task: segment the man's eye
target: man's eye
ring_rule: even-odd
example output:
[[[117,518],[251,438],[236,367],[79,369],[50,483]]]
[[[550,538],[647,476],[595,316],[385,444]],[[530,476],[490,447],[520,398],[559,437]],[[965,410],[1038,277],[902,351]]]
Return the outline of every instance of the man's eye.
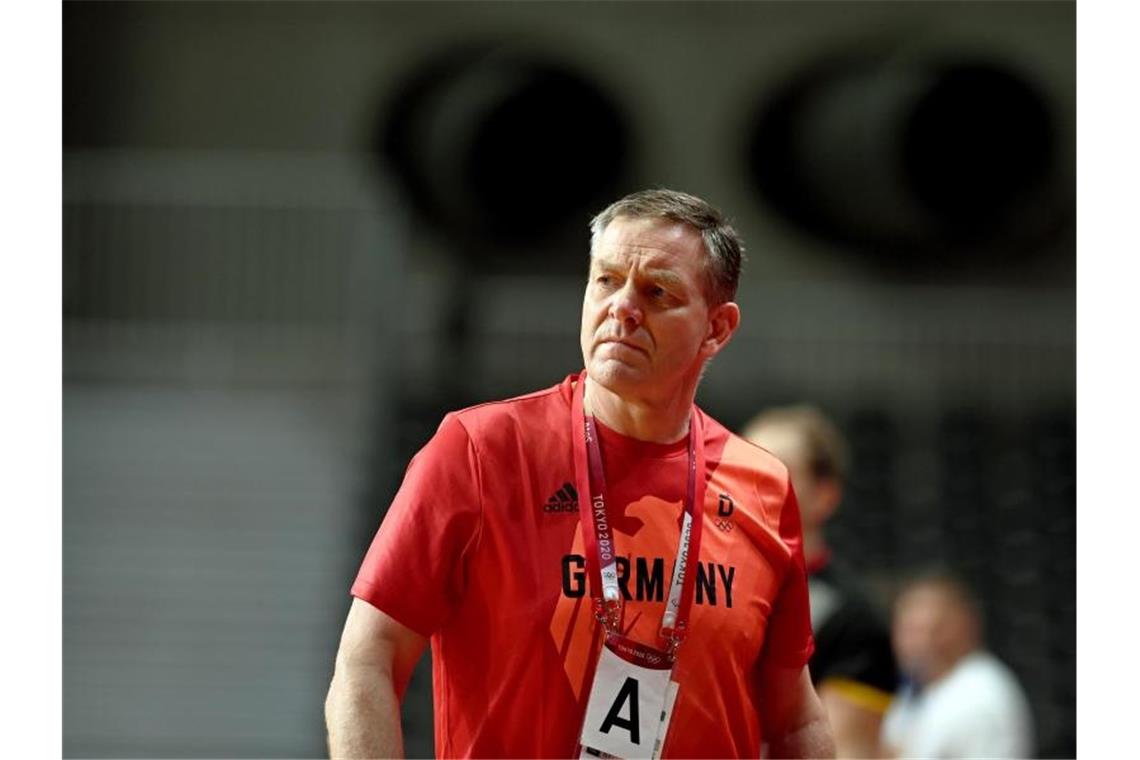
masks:
[[[614,279],[611,275],[598,275],[595,280],[599,285],[606,286],[612,285],[614,283]]]
[[[649,291],[650,296],[655,299],[664,299],[667,295],[667,291],[663,288],[659,286],[652,286]]]

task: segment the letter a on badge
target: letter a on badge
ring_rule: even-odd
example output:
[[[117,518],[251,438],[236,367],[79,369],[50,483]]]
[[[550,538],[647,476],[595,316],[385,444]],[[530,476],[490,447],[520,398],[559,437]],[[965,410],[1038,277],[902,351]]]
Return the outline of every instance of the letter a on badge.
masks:
[[[659,662],[653,665],[642,666],[627,659],[607,643],[601,653],[582,725],[581,743],[585,757],[592,752],[619,758],[644,758],[650,756],[660,725],[660,718],[669,684],[671,664],[663,652]],[[655,651],[644,647],[640,650],[614,635],[612,645],[622,647],[621,651],[651,653]]]
[[[609,733],[611,727],[616,726],[628,730],[630,734],[630,741],[634,744],[640,744],[640,732],[638,686],[638,680],[627,676],[599,729],[603,733]],[[629,714],[627,718],[620,717],[626,702],[630,703]]]

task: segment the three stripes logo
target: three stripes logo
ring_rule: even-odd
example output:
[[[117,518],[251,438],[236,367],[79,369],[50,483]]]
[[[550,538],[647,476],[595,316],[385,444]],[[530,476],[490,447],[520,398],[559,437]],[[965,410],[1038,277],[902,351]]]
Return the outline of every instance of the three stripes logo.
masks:
[[[576,490],[571,483],[567,482],[553,494],[548,499],[543,507],[543,511],[547,513],[561,513],[576,514],[578,511],[578,495]]]

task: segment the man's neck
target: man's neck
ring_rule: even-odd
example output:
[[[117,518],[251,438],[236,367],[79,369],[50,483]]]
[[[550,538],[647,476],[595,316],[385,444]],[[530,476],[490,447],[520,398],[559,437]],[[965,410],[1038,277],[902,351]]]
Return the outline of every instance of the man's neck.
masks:
[[[642,399],[627,399],[593,381],[587,379],[584,394],[586,409],[607,427],[621,434],[638,440],[659,443],[673,443],[684,438],[689,431],[689,418],[692,407],[695,388],[691,391],[679,393],[662,402],[657,403]]]

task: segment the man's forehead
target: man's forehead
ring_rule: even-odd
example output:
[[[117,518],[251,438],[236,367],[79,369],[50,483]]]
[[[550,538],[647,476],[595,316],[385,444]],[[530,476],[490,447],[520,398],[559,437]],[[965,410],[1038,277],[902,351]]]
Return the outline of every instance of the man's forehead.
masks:
[[[700,258],[703,253],[703,240],[699,232],[687,224],[665,218],[640,218],[618,217],[606,227],[593,253],[593,258],[600,263],[624,264],[632,257],[642,258],[646,264],[674,265],[677,258],[693,254]]]
[[[678,280],[683,278],[678,267],[677,255],[648,249],[624,249],[620,251],[597,251],[591,259],[591,270],[626,272],[634,259],[638,260],[638,270],[644,274],[666,279]]]
[[[904,590],[898,600],[899,606],[911,609],[947,609],[963,606],[964,602],[958,589],[951,585],[935,580],[924,580],[913,584]]]

